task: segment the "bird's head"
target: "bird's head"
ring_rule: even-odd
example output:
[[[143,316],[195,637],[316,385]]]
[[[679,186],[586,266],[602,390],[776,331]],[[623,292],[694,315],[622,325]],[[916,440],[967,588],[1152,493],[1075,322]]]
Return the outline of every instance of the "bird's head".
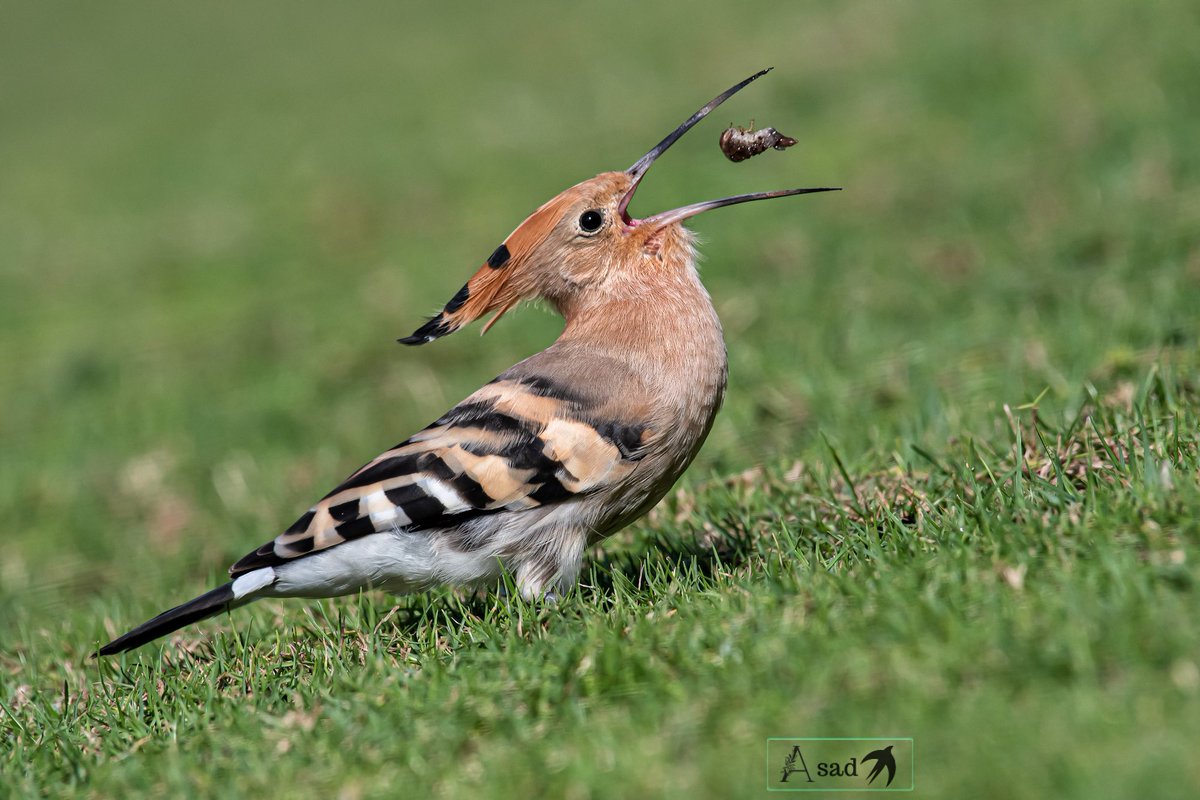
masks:
[[[690,261],[690,239],[681,226],[683,221],[704,211],[749,201],[836,190],[829,188],[803,188],[745,194],[697,203],[639,219],[630,215],[628,207],[641,181],[653,163],[686,132],[728,98],[770,70],[763,70],[735,85],[706,104],[625,171],[603,173],[569,188],[542,205],[513,231],[441,311],[410,336],[399,340],[410,345],[424,344],[459,329],[490,312],[496,312],[483,328],[485,332],[509,309],[526,299],[545,298],[566,315],[587,296],[644,282],[644,276],[662,268],[676,268]]]

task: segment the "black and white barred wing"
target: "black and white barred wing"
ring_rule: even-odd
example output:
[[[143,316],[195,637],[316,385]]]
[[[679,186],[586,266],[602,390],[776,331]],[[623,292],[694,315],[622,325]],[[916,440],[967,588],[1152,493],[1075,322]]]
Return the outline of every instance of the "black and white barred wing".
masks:
[[[281,535],[238,561],[229,571],[233,578],[263,567],[274,566],[369,535],[398,530],[452,529],[482,516],[571,501],[615,485],[628,478],[640,457],[645,431],[641,425],[590,419],[582,403],[550,388],[542,378],[500,379],[484,387],[424,430],[366,464],[303,515]]]

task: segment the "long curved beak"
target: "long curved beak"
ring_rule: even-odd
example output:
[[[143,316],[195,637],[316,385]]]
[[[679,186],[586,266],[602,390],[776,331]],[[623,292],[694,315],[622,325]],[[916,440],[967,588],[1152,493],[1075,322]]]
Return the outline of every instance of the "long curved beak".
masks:
[[[658,227],[685,219],[708,210],[751,201],[803,194],[841,190],[839,187],[804,188],[745,194],[696,203],[639,220],[629,216],[627,209],[642,179],[653,163],[689,130],[724,102],[745,87],[772,69],[768,68],[754,74],[731,87],[714,98],[692,115],[630,167],[626,172],[632,179],[632,184],[618,205],[618,212],[627,227],[650,223]]]
[[[683,220],[706,211],[731,205],[759,200],[805,194],[835,191],[840,191],[841,187],[819,187],[817,188],[801,188],[744,194],[696,203],[664,212],[633,222],[643,225],[651,225],[657,228]]]

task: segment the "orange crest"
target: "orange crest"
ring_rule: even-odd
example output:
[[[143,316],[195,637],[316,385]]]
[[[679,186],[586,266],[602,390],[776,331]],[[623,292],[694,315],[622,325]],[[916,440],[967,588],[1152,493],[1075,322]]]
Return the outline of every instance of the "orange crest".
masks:
[[[536,289],[523,267],[558,222],[573,199],[567,191],[541,206],[514,230],[446,305],[443,309],[412,334],[398,341],[410,345],[420,345],[456,331],[492,311],[496,312],[483,328],[484,333],[508,310],[534,293]]]

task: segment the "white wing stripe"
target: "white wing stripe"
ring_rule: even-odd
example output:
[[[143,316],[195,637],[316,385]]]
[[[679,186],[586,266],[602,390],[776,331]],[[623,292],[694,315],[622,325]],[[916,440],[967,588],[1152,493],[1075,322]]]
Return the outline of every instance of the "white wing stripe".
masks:
[[[437,500],[443,507],[446,513],[452,514],[470,510],[472,509],[461,496],[451,487],[438,479],[426,477],[418,480],[418,485],[431,497]]]

